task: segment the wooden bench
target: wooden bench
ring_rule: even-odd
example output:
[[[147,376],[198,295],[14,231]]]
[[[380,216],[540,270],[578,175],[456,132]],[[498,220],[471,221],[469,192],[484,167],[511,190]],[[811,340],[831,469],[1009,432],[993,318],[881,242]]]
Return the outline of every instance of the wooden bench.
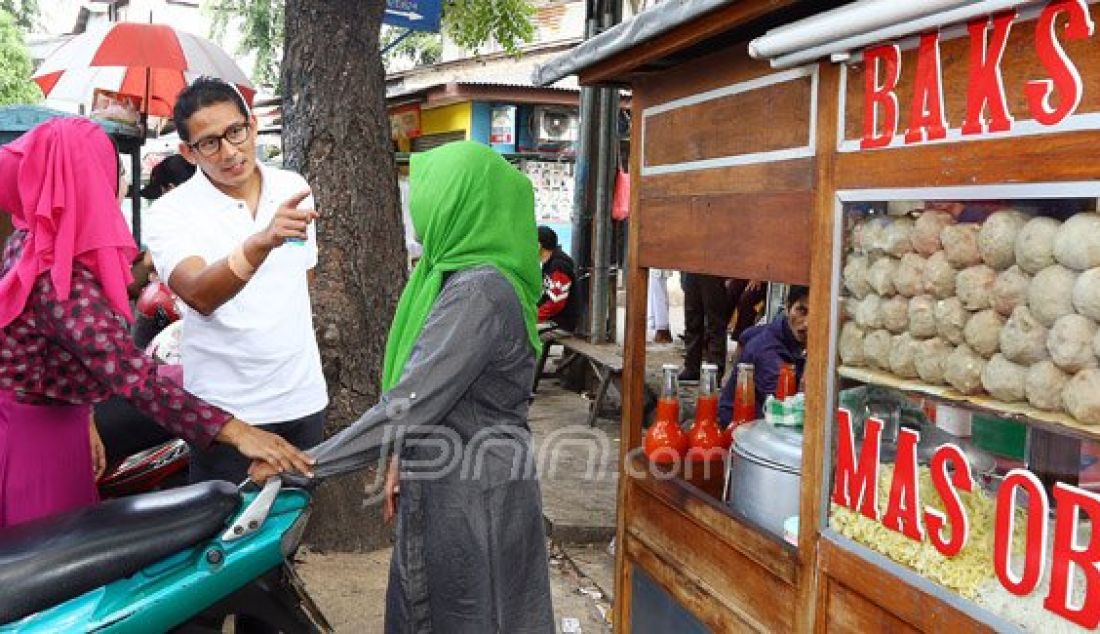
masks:
[[[590,427],[595,425],[598,414],[612,382],[621,390],[621,380],[623,361],[619,346],[613,343],[603,344],[593,344],[570,333],[558,330],[551,330],[540,334],[543,344],[543,350],[537,365],[532,392],[537,392],[539,382],[544,372],[547,359],[552,346],[560,345],[565,353],[562,362],[556,367],[559,372],[579,359],[584,359],[590,366],[599,380],[596,393],[591,403],[587,422]]]

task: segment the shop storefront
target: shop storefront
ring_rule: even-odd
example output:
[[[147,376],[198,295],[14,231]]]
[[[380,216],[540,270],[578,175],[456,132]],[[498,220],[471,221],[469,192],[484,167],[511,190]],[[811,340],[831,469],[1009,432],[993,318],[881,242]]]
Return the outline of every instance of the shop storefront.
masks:
[[[633,111],[632,193],[616,616],[620,631],[657,631],[664,628],[781,631],[1080,631],[1100,625],[1100,538],[1091,529],[1100,512],[1100,214],[1100,34],[1095,33],[1100,7],[1083,1],[921,3],[870,13],[864,1],[818,16],[830,3],[752,2],[653,9],[540,71],[542,80],[577,72],[583,84],[630,83]],[[800,476],[792,486],[776,476],[755,489],[732,480],[717,494],[689,472],[657,467],[643,454],[646,287],[649,268],[669,268],[729,277],[811,285],[802,434],[743,435],[732,454],[753,457],[763,470]],[[794,508],[778,525],[759,509]]]

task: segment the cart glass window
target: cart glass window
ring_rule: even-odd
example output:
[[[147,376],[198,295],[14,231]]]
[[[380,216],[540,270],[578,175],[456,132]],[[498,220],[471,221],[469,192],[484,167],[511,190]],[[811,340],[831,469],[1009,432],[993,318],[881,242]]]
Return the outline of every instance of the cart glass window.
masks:
[[[996,625],[1012,624],[1034,632],[1068,631],[1100,625],[1100,535],[1093,536],[1092,523],[1100,518],[1100,333],[1100,221],[1094,193],[1086,185],[1061,198],[846,201],[842,206],[834,271],[835,329],[832,341],[836,411],[831,437],[826,535],[844,546],[884,554],[900,574],[920,574],[937,590],[969,600],[968,609]]]
[[[720,501],[729,512],[773,539],[797,546],[805,399],[803,393],[809,291],[806,287],[685,272],[672,272],[673,282],[682,290],[686,325],[685,350],[675,347],[653,346],[648,366],[660,374],[648,386],[656,398],[648,408],[641,446],[634,451],[644,454],[650,473],[659,478],[678,478],[690,484],[702,494]],[[653,270],[650,276],[650,296],[668,282],[669,272]],[[667,317],[657,314],[651,324],[655,337],[668,332]],[[657,313],[667,301],[658,296]]]

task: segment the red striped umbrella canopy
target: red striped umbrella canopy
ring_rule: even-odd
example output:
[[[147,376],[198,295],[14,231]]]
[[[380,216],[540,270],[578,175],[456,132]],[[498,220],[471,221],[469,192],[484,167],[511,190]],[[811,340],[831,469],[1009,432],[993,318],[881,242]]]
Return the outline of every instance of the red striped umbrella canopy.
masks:
[[[141,99],[141,112],[155,116],[169,117],[178,94],[187,85],[199,76],[215,76],[237,86],[249,105],[256,91],[231,56],[211,41],[163,24],[115,23],[103,28],[95,29],[73,38],[44,61],[33,78],[47,97],[89,104],[96,89],[120,93]]]

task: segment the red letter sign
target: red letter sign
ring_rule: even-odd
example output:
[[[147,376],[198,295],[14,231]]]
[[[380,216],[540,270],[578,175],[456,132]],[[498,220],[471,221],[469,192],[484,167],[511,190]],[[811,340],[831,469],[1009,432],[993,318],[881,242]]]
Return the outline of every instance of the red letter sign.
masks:
[[[937,492],[945,507],[945,514],[927,505],[923,513],[929,539],[938,551],[946,557],[952,557],[958,554],[966,545],[969,533],[968,517],[962,504],[958,490],[973,492],[973,482],[970,466],[963,452],[957,445],[946,444],[939,447],[933,455],[930,465],[931,476]],[[944,536],[944,527],[950,525],[950,539]],[[949,463],[955,470],[949,475],[948,467]]]
[[[888,146],[897,130],[898,120],[898,101],[894,91],[900,78],[900,48],[896,45],[884,45],[868,49],[864,52],[865,74],[865,94],[863,114],[863,133],[861,141],[861,149],[870,149]],[[879,118],[877,108],[882,105],[884,128],[881,134],[877,134]],[[878,77],[880,70],[880,61],[885,75],[883,85],[878,85]]]
[[[1039,57],[1052,79],[1028,81],[1025,88],[1030,110],[1034,119],[1042,124],[1050,126],[1058,124],[1077,109],[1082,97],[1083,88],[1080,74],[1059,43],[1055,34],[1056,19],[1060,13],[1069,13],[1065,36],[1070,39],[1087,39],[1093,34],[1094,24],[1089,13],[1085,0],[1059,0],[1048,5],[1039,17],[1036,29],[1036,47]],[[1058,106],[1054,108],[1049,101],[1056,90],[1060,95]]]
[[[887,510],[882,522],[887,528],[903,534],[918,542],[923,540],[923,529],[920,523],[919,482],[917,475],[917,458],[916,449],[920,436],[916,431],[902,427],[899,431],[896,457]]]
[[[939,43],[939,33],[935,32],[922,34],[918,51],[917,68],[913,86],[914,90],[909,120],[909,127],[905,137],[905,143],[910,144],[926,140],[943,139],[946,135],[946,123],[944,111]]]
[[[968,23],[970,38],[970,50],[969,77],[967,97],[967,115],[961,129],[963,135],[981,134],[985,132],[1002,132],[1010,130],[1013,119],[1008,111],[1000,65],[1007,43],[1012,24],[1017,15],[1015,9],[997,14],[993,17],[993,35],[987,46],[987,22],[985,18]],[[987,122],[983,114],[988,105],[991,119]]]
[[[832,499],[836,504],[844,506],[854,511],[858,508],[860,513],[873,520],[878,520],[877,491],[879,460],[879,448],[883,426],[883,422],[874,418],[868,418],[865,424],[864,437],[857,470],[855,463],[855,452],[850,413],[845,409],[839,409],[837,418],[838,434],[836,464]]]
[[[1100,496],[1059,482],[1054,485],[1054,497],[1057,505],[1056,512],[1050,590],[1044,602],[1045,608],[1087,629],[1093,629],[1100,625],[1100,571],[1096,566],[1100,560],[1100,534],[1093,530],[1086,545],[1080,548],[1075,544],[1080,511],[1087,515],[1091,526],[1096,527],[1100,517]],[[1072,607],[1075,575],[1074,567],[1084,573],[1085,593],[1079,606]]]
[[[1046,492],[1038,478],[1030,472],[1022,469],[1012,469],[1005,477],[998,492],[994,538],[994,567],[996,575],[1004,588],[1017,596],[1026,596],[1034,590],[1042,577],[1046,539],[1046,530],[1049,505]],[[1017,488],[1023,489],[1027,495],[1027,529],[1025,545],[1025,560],[1022,575],[1017,575],[1012,571],[1010,563],[1016,510],[1015,497]]]

